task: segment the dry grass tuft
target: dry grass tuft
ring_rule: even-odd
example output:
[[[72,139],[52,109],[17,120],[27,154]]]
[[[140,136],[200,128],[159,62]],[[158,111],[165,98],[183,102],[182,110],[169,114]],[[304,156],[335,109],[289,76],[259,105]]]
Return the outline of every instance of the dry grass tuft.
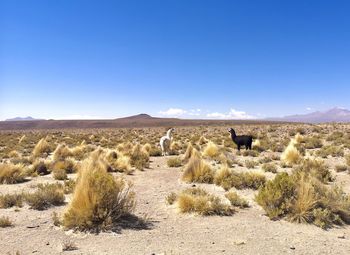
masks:
[[[32,152],[33,156],[37,157],[42,156],[47,156],[47,154],[51,152],[51,147],[49,143],[47,142],[46,138],[42,138],[36,145],[33,150]]]
[[[134,194],[131,190],[131,185],[121,178],[117,179],[107,172],[108,164],[101,159],[97,160],[90,159],[84,161],[79,172],[78,180],[74,192],[73,197],[63,217],[63,224],[66,228],[84,231],[90,230],[95,231],[110,229],[113,225],[120,217],[131,213],[134,208],[135,204]]]
[[[209,158],[212,158],[213,159],[219,156],[220,153],[219,150],[218,146],[213,142],[211,141],[209,141],[205,148],[203,152],[203,155]]]
[[[297,148],[295,146],[296,142],[292,139],[289,144],[286,148],[281,155],[281,161],[285,164],[289,166],[291,166],[299,162],[300,161],[302,156],[301,155]]]
[[[141,145],[140,144],[136,144],[133,148],[131,152],[130,158],[130,162],[132,166],[133,166],[137,169],[142,170],[149,167],[149,155],[147,151],[143,149]]]
[[[0,166],[0,183],[3,184],[14,184],[22,182],[25,180],[25,168],[23,164],[14,164],[10,163],[4,164],[6,163],[1,163]]]
[[[56,148],[54,152],[53,153],[53,160],[58,161],[62,161],[69,157],[73,156],[73,154],[69,148],[64,144],[59,144]]]
[[[200,158],[192,157],[186,165],[185,164],[184,171],[182,176],[182,180],[186,182],[211,183],[212,183],[214,178],[214,172],[210,167],[204,160]]]
[[[201,215],[219,215],[228,216],[234,214],[234,209],[230,206],[222,202],[220,198],[210,194],[204,190],[199,188],[190,188],[181,192],[177,197],[177,205],[180,212],[185,213],[195,213]]]

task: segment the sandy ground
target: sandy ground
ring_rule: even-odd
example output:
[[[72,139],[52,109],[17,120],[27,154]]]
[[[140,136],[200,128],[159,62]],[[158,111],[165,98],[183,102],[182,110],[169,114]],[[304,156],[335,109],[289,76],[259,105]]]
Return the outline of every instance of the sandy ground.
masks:
[[[134,182],[134,189],[137,195],[137,205],[135,214],[140,217],[145,217],[149,219],[149,225],[140,229],[135,228],[132,224],[116,232],[95,234],[73,233],[54,226],[51,215],[55,211],[61,214],[66,206],[56,207],[43,211],[32,210],[25,206],[19,209],[0,209],[0,215],[9,216],[16,226],[9,228],[0,228],[0,254],[28,254],[157,254],[304,254],[350,254],[350,226],[336,227],[326,231],[315,226],[290,223],[286,221],[272,221],[264,215],[264,211],[253,201],[255,191],[249,190],[237,191],[250,201],[251,207],[247,209],[240,209],[232,216],[221,217],[217,216],[202,217],[186,214],[179,214],[174,206],[168,206],[165,202],[165,196],[172,191],[176,192],[192,185],[183,183],[179,180],[181,173],[180,168],[167,168],[166,163],[166,158],[152,158],[151,168],[144,171],[136,171],[134,175],[126,177]],[[39,182],[54,182],[51,176],[36,177],[28,182],[15,185],[0,185],[0,193],[12,193],[30,189]],[[337,173],[337,182],[343,184],[346,191],[350,191],[350,175],[346,173]],[[224,190],[214,185],[196,185],[201,186],[213,193],[223,197]],[[74,242],[78,249],[73,251],[62,251],[62,244],[68,240]]]

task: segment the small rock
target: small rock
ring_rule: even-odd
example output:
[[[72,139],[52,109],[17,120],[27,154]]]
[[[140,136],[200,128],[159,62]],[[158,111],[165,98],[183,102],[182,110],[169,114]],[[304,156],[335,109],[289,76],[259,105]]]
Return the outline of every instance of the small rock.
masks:
[[[194,184],[192,184],[192,187],[196,187],[196,185]]]
[[[290,246],[290,249],[295,250],[295,247],[294,246]]]
[[[345,239],[345,234],[338,236],[339,239]]]
[[[27,228],[38,228],[40,226],[38,225],[35,225],[31,226],[27,226]]]
[[[243,240],[238,240],[233,242],[235,243],[233,244],[238,245],[244,245],[246,242]]]

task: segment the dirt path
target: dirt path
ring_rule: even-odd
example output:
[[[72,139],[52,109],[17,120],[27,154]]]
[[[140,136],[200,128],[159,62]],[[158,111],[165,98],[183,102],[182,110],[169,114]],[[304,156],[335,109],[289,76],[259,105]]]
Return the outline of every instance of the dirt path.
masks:
[[[0,254],[15,254],[17,250],[22,254],[163,254],[324,254],[350,254],[350,226],[340,227],[325,231],[315,226],[294,224],[284,221],[272,221],[263,215],[264,211],[251,200],[254,196],[254,191],[240,191],[239,193],[249,199],[252,207],[240,210],[232,216],[226,217],[213,216],[203,217],[177,213],[176,208],[165,204],[165,196],[172,191],[177,191],[192,185],[179,182],[181,171],[177,168],[167,168],[165,158],[152,158],[151,169],[142,172],[138,171],[132,176],[126,177],[134,182],[134,189],[137,195],[137,206],[135,214],[139,216],[147,215],[152,223],[147,229],[122,229],[120,233],[102,233],[98,235],[66,232],[52,224],[51,215],[53,211],[63,212],[64,206],[42,211],[31,210],[26,207],[22,208],[17,212],[13,209],[1,209],[1,215],[9,216],[14,222],[15,226],[11,228],[0,229]],[[4,193],[17,190],[28,189],[35,182],[48,181],[49,177],[36,177],[34,182],[32,181],[18,185],[0,185],[0,192]],[[78,250],[66,252],[62,252],[62,243],[66,240],[71,240],[77,245]],[[201,186],[218,195],[223,196],[224,192],[221,188],[214,185],[196,185]]]

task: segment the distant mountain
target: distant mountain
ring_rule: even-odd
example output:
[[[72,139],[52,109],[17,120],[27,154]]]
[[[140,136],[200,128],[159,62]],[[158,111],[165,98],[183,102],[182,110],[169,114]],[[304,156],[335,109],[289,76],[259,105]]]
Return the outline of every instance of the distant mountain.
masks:
[[[41,119],[36,119],[30,116],[26,116],[28,117],[17,117],[4,120],[7,121],[28,121],[39,120]]]
[[[326,111],[318,111],[307,114],[293,115],[287,116],[280,118],[269,118],[269,120],[281,121],[294,122],[317,123],[341,122],[350,122],[350,110],[349,110],[342,108],[336,107]]]
[[[115,119],[118,120],[138,120],[153,119],[158,119],[155,117],[153,117],[147,114],[143,113],[140,114],[126,117]]]
[[[24,121],[20,120],[4,121],[0,121],[0,130],[22,130],[45,129],[80,129],[103,128],[132,128],[155,127],[164,127],[187,126],[207,126],[226,125],[249,124],[256,124],[275,123],[274,121],[262,120],[225,120],[191,119],[167,118],[153,117],[147,114],[140,114],[138,115],[115,119],[80,120],[40,120]]]

